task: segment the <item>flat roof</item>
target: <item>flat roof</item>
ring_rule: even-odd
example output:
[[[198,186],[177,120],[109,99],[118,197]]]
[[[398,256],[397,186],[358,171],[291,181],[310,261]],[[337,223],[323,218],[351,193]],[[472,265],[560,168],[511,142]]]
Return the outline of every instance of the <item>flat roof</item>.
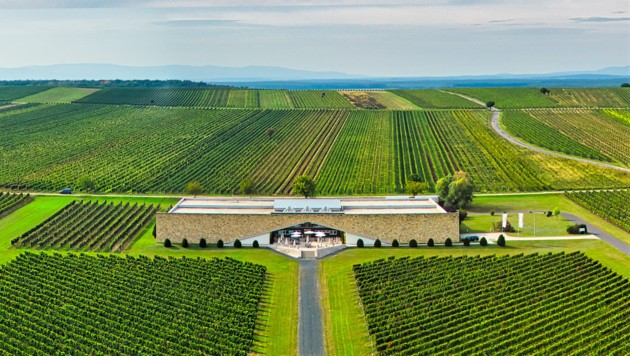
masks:
[[[401,196],[403,197],[367,198],[315,199],[277,198],[223,198],[189,197],[183,198],[168,212],[174,214],[299,214],[303,213],[326,214],[434,214],[447,213],[436,202],[433,197],[418,197],[412,198]]]

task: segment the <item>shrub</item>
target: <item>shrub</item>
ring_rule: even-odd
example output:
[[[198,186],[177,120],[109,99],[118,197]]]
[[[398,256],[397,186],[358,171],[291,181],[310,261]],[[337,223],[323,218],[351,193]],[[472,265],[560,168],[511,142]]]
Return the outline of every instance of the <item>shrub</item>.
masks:
[[[254,240],[253,244],[252,245],[253,248],[259,248],[259,244],[257,240]]]
[[[547,211],[545,215],[548,217],[551,217],[553,214],[553,212],[551,211]]]
[[[416,240],[415,239],[411,239],[413,240],[410,240],[409,245],[409,247],[416,248],[418,245]]]
[[[505,238],[503,234],[500,234],[497,241],[497,245],[501,247],[504,247],[506,244]]]
[[[434,247],[434,240],[431,238],[430,238],[427,243],[427,246],[430,247]]]
[[[188,240],[185,237],[182,241],[182,247],[184,248],[188,248],[189,246]]]
[[[493,210],[491,210],[490,213],[491,216],[494,216],[495,215],[495,211]]]
[[[585,224],[573,224],[575,225],[571,225],[567,228],[567,232],[570,234],[580,234],[580,229],[583,228],[584,230],[583,234],[584,233],[587,233],[587,228]]]
[[[363,248],[364,246],[364,241],[362,239],[358,239],[357,242],[357,247],[359,248]]]
[[[467,218],[468,212],[465,210],[460,209],[459,212],[459,222],[461,222],[465,220]]]
[[[399,247],[399,243],[397,239],[394,239],[392,243],[392,247]]]
[[[164,247],[169,248],[172,246],[170,239],[168,239],[168,238],[164,240]]]
[[[152,234],[155,239],[156,237],[156,229],[157,225],[155,224],[153,228]]]
[[[379,248],[381,247],[381,243],[380,239],[376,239],[378,240],[375,240],[374,245],[375,248]]]
[[[205,238],[201,238],[199,243],[199,247],[202,248],[206,248],[207,246],[207,242]]]
[[[506,227],[504,228],[502,227],[502,223],[501,221],[493,223],[493,231],[512,232],[516,232],[516,231],[509,221],[509,219],[506,223]]]
[[[242,244],[240,240],[238,239],[237,238],[234,242],[233,246],[236,248],[241,248],[242,246]]]
[[[452,247],[453,244],[451,239],[449,238],[448,237],[445,241],[445,246],[448,247]]]
[[[224,243],[220,238],[217,242],[217,248],[222,248],[224,247]]]
[[[483,236],[480,240],[480,245],[483,246],[487,246],[488,243],[486,238],[484,237]]]
[[[466,239],[463,241],[464,246],[470,246],[470,240]]]

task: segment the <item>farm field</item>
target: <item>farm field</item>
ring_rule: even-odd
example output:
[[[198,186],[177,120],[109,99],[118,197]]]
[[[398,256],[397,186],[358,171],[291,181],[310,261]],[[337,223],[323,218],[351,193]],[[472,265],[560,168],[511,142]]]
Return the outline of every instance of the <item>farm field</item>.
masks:
[[[507,247],[503,248],[493,245],[486,247],[436,247],[432,248],[422,247],[415,249],[403,247],[374,249],[375,248],[353,249],[320,261],[320,283],[322,287],[322,307],[325,312],[324,325],[327,352],[331,354],[348,355],[362,355],[376,352],[376,347],[368,332],[368,327],[360,304],[352,269],[353,265],[395,256],[399,258],[407,256],[414,258],[422,256],[426,259],[431,257],[486,256],[499,256],[537,253],[541,255],[549,253],[563,253],[567,254],[582,251],[589,257],[600,262],[604,266],[626,278],[630,278],[630,271],[627,267],[630,262],[630,257],[609,246],[605,242],[596,240],[586,241],[529,241],[509,242]],[[436,308],[444,306],[444,303],[432,303]],[[451,297],[445,300],[451,301]]]
[[[263,297],[266,274],[265,266],[241,262],[231,259],[180,259],[117,257],[25,253],[3,266],[0,281],[0,349],[15,355],[39,353],[79,352],[83,353],[128,354],[136,352],[170,354],[204,354],[223,353],[247,355],[253,347],[259,304]]]
[[[488,127],[488,112],[477,110],[394,111],[320,109],[316,110],[205,109],[63,104],[32,104],[0,111],[0,185],[6,188],[25,188],[41,191],[55,191],[67,187],[76,187],[81,179],[90,178],[100,193],[180,193],[188,182],[198,179],[208,194],[234,194],[242,180],[252,179],[259,194],[288,194],[294,178],[307,173],[315,177],[320,195],[378,195],[403,193],[406,179],[416,173],[432,187],[437,179],[456,170],[466,170],[479,191],[534,191],[552,189],[630,187],[630,174],[530,152],[508,144]],[[267,132],[271,127],[274,131],[270,137]]]
[[[566,197],[600,217],[613,224],[630,233],[630,191],[626,190],[619,190],[617,191],[589,191],[567,192]]]
[[[388,91],[375,90],[371,91],[349,90],[351,91],[340,91],[341,94],[357,108],[362,109],[378,109],[401,110],[416,110],[420,108],[418,107],[402,97],[403,96],[398,96]]]
[[[31,201],[32,197],[28,194],[18,193],[8,193],[0,192],[0,218],[5,216],[25,204]]]
[[[84,88],[56,87],[26,97],[20,98],[16,101],[27,103],[69,103],[78,100],[99,90],[100,89]]]
[[[436,90],[390,90],[389,92],[406,99],[417,106],[423,108],[450,109],[459,108],[480,109],[479,105],[473,102],[447,92]]]
[[[627,320],[630,301],[623,297],[630,292],[629,280],[614,273],[579,252],[573,253],[516,255],[497,257],[388,258],[353,266],[354,273],[370,333],[379,354],[422,353],[441,355],[480,353],[536,354],[561,353],[630,353],[630,346],[627,342],[628,328]],[[587,305],[598,306],[591,309]]]
[[[529,109],[521,111],[505,111],[502,116],[502,121],[509,132],[529,142],[545,148],[570,154],[603,161],[613,162],[625,166],[630,166],[630,147],[625,139],[630,136],[630,127],[611,119],[600,110],[578,109],[555,109],[551,110]]]
[[[44,91],[50,89],[50,87],[42,86],[0,86],[0,102],[9,102]]]

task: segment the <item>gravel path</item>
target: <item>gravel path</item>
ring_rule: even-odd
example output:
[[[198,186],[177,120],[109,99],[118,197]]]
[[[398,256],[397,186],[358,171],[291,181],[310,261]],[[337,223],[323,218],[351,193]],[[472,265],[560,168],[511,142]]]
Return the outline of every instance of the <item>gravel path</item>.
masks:
[[[298,355],[303,356],[322,356],[325,354],[323,337],[322,314],[319,298],[320,294],[318,276],[318,260],[313,260],[305,259],[300,261],[299,305],[298,344],[299,342]]]
[[[511,136],[501,128],[499,124],[500,110],[493,107],[492,109],[492,114],[491,125],[495,132],[510,142],[518,146],[540,153],[552,156],[569,159],[590,164],[594,164],[605,168],[609,168],[619,170],[630,173],[630,169],[628,168],[616,166],[597,161],[577,157],[551,151],[548,151],[521,141]],[[486,105],[479,100],[459,93],[446,92],[463,98],[476,103],[482,106]]]

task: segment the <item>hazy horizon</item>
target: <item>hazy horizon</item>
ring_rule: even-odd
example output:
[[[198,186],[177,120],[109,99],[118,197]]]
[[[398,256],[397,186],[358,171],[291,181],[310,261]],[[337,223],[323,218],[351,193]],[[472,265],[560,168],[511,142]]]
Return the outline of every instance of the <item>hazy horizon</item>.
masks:
[[[13,68],[36,65],[83,63],[103,63],[129,66],[210,65],[235,67],[270,66],[312,71],[330,71],[357,75],[398,77],[480,75],[505,73],[522,74],[596,70],[602,68],[628,65],[630,61],[630,3],[624,0],[586,1],[550,1],[535,0],[524,3],[513,0],[355,1],[351,0],[290,2],[285,0],[246,1],[208,0],[167,1],[155,0],[108,0],[102,1],[60,0],[0,0],[1,38],[3,45],[0,67]]]

